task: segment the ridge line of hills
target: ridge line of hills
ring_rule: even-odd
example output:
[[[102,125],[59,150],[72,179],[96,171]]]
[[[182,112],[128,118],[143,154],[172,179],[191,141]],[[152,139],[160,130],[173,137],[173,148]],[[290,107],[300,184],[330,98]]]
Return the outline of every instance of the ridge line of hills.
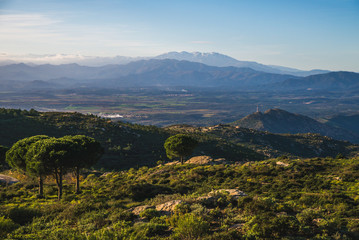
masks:
[[[33,65],[34,63],[41,64],[63,64],[76,63],[84,66],[101,67],[99,66],[125,64],[141,60],[160,59],[184,60],[188,61],[201,63],[212,66],[225,67],[231,66],[236,67],[245,67],[264,72],[282,74],[289,74],[297,76],[305,76],[322,73],[326,73],[330,71],[316,69],[308,71],[285,67],[282,66],[268,65],[261,64],[253,61],[241,61],[226,55],[214,52],[209,53],[195,52],[189,52],[184,51],[180,52],[170,52],[152,57],[126,57],[122,56],[108,57],[95,57],[76,55],[61,54],[51,55],[30,55],[20,60],[7,60],[5,54],[2,61],[0,58],[0,65],[6,65],[24,62]],[[40,60],[45,57],[46,60]],[[11,55],[7,57],[11,59]]]
[[[226,67],[216,67],[210,66],[200,63],[167,59],[161,60],[153,60],[142,60],[124,65],[109,65],[101,67],[86,67],[75,64],[30,66],[25,64],[16,64],[5,66],[0,66],[0,84],[3,89],[17,90],[21,89],[23,90],[37,88],[73,88],[80,87],[103,88],[146,87],[191,87],[214,88],[253,90],[257,89],[264,90],[282,90],[286,91],[291,90],[327,90],[325,91],[352,90],[359,89],[359,74],[352,72],[333,72],[308,76],[309,77],[298,77],[291,75],[278,74],[261,72],[248,68]]]
[[[153,166],[159,160],[167,160],[163,146],[165,139],[174,134],[181,133],[189,134],[198,139],[199,144],[193,155],[206,155],[216,158],[224,158],[229,161],[237,162],[254,161],[270,157],[276,157],[284,155],[296,157],[334,157],[340,154],[347,156],[356,156],[359,151],[359,146],[346,141],[341,141],[317,134],[312,133],[298,134],[278,134],[266,132],[230,125],[222,125],[207,127],[196,127],[185,125],[175,125],[164,128],[119,122],[115,122],[92,115],[86,115],[78,113],[43,112],[9,109],[1,109],[0,110],[0,144],[9,147],[17,141],[23,138],[36,135],[46,135],[57,137],[81,134],[93,137],[100,142],[105,149],[105,155],[98,164],[98,168],[111,169],[121,169],[139,166]]]

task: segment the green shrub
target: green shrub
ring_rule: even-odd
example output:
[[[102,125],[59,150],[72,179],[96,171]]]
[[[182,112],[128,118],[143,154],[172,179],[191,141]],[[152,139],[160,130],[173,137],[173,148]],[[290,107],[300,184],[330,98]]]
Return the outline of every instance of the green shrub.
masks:
[[[200,239],[206,235],[209,231],[209,227],[210,227],[209,223],[205,221],[202,217],[193,215],[194,214],[186,214],[182,216],[178,219],[178,220],[176,228],[174,229],[175,235],[175,237],[184,240],[189,240]]]
[[[15,223],[10,219],[6,218],[3,216],[1,217],[0,218],[0,238],[2,238],[6,236],[6,235],[14,230],[19,227],[19,225]]]
[[[159,235],[163,235],[167,234],[168,226],[164,224],[160,224],[151,222],[138,222],[140,223],[136,223],[133,228],[137,236],[142,235],[143,235],[147,237],[153,237]]]
[[[160,212],[155,209],[149,208],[150,209],[146,209],[140,213],[140,217],[147,218],[145,219],[151,220],[152,218],[160,216]]]
[[[117,208],[119,209],[112,210],[109,217],[110,221],[114,222],[121,221],[133,221],[135,218],[136,217],[135,214],[130,211],[123,209]]]
[[[11,209],[10,209],[8,213],[9,218],[14,222],[21,225],[24,225],[29,223],[32,222],[33,218],[41,216],[41,214],[38,210],[30,208],[22,207],[16,207]]]

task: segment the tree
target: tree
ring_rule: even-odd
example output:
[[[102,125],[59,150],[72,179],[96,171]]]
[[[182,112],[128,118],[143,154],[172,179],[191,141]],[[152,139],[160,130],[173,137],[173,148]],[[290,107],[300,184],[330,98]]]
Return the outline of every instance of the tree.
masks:
[[[58,199],[60,200],[62,196],[62,192],[63,188],[62,181],[63,176],[71,167],[71,157],[73,146],[73,142],[67,139],[59,138],[51,138],[47,139],[44,139],[36,142],[31,145],[26,155],[27,165],[27,171],[35,173],[39,175],[45,174],[54,176],[57,184],[58,190]]]
[[[26,155],[28,151],[32,144],[44,139],[48,139],[49,137],[45,135],[38,135],[34,136],[22,139],[17,142],[7,151],[6,156],[6,161],[9,165],[10,167],[19,171],[23,173],[27,173],[27,168]],[[32,174],[38,177],[39,183],[39,195],[43,197],[43,174]]]
[[[198,141],[191,137],[187,135],[183,134],[178,134],[173,136],[172,136],[167,139],[164,144],[164,146],[168,158],[171,159],[178,157],[180,158],[182,165],[184,161],[184,158],[190,156],[197,145]]]
[[[80,193],[80,183],[79,179],[80,175],[80,169],[84,168],[88,168],[92,166],[97,163],[97,162],[101,157],[104,152],[104,150],[101,146],[99,142],[92,138],[87,136],[81,135],[74,136],[66,136],[62,138],[73,142],[71,151],[70,156],[70,160],[71,166],[74,170],[76,177],[76,193]]]
[[[6,163],[6,153],[8,150],[8,148],[4,146],[0,145],[0,171],[3,167],[4,170]]]

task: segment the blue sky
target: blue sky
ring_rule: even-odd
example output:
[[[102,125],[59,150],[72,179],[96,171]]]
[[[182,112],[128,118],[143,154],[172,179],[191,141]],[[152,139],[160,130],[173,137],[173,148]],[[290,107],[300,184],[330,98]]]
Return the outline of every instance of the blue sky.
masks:
[[[321,69],[359,71],[359,0],[156,0],[34,0],[0,0],[0,53],[4,55],[47,54],[74,54],[94,56],[152,56],[171,51],[180,51],[219,52],[240,60],[255,61],[265,64],[279,65],[304,69],[320,68]]]

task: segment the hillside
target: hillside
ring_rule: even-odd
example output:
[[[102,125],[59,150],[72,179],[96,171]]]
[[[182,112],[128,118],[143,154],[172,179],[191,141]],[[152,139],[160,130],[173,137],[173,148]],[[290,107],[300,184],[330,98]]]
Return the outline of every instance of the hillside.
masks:
[[[95,168],[116,169],[123,169],[144,166],[154,166],[158,160],[168,161],[163,146],[165,139],[176,133],[189,133],[200,142],[193,155],[206,155],[216,158],[224,158],[229,161],[240,162],[261,160],[267,157],[273,157],[284,155],[302,157],[335,156],[340,153],[346,156],[354,156],[358,151],[357,146],[348,142],[336,141],[332,139],[313,134],[295,135],[286,135],[266,133],[232,126],[196,127],[181,127],[175,126],[164,128],[160,128],[153,126],[145,126],[120,122],[115,122],[92,115],[87,115],[76,113],[42,112],[0,109],[0,144],[9,147],[18,140],[30,136],[42,134],[57,137],[68,135],[84,134],[93,137],[100,142],[105,149],[105,155]]]
[[[112,122],[111,120],[102,118],[92,115],[86,115],[78,113],[41,112],[4,109],[0,109],[0,145],[11,147],[17,141],[26,137],[43,134],[55,137],[60,137],[66,135],[73,135],[82,134],[93,137],[100,142],[105,149],[105,155],[98,164],[97,168],[114,169],[120,169],[143,166],[154,166],[158,160],[167,161],[167,159],[163,145],[165,140],[174,133],[154,126],[145,126],[120,122]],[[225,158],[231,161],[240,161],[259,160],[264,158],[264,156],[239,144],[235,144],[217,137],[213,137],[204,135],[196,135],[199,144],[193,155],[200,155],[204,154],[217,158]]]
[[[359,150],[359,146],[349,142],[336,140],[331,138],[312,133],[296,134],[276,134],[265,131],[258,131],[253,129],[243,128],[237,126],[220,124],[215,126],[207,127],[196,127],[185,125],[176,125],[165,128],[172,131],[196,134],[202,134],[227,140],[235,144],[239,144],[247,147],[268,157],[290,156],[295,157],[324,157],[329,156],[334,157],[338,155],[339,153],[348,156],[356,156]]]
[[[57,202],[53,179],[49,178],[45,183],[45,198],[39,200],[35,196],[37,189],[33,181],[27,178],[23,182],[0,188],[0,238],[11,239],[99,239],[103,240],[122,239],[146,240],[151,239],[197,239],[212,240],[235,239],[341,239],[354,240],[359,238],[359,223],[358,218],[359,210],[357,181],[359,165],[358,159],[328,158],[300,159],[286,159],[282,158],[243,164],[204,166],[190,164],[157,166],[152,168],[131,169],[127,171],[102,173],[94,172],[84,177],[82,194],[73,194],[73,183],[70,176],[65,178],[64,199]]]
[[[261,131],[267,131],[273,133],[289,133],[293,134],[302,133],[316,133],[336,139],[341,140],[345,140],[355,142],[359,142],[359,136],[354,133],[347,130],[332,126],[327,125],[319,122],[313,119],[299,114],[295,114],[279,109],[271,109],[264,112],[257,112],[249,115],[237,121],[233,122],[233,125],[245,128],[255,129]]]
[[[355,134],[359,134],[359,114],[356,114],[352,115],[338,115],[325,119],[325,124],[336,127],[338,127],[354,132]]]
[[[340,91],[359,90],[359,73],[351,72],[340,71],[338,72],[333,72],[308,76],[299,80],[297,79],[288,79],[284,81],[279,84],[276,83],[268,87],[271,89],[288,90],[308,90],[331,91]]]

